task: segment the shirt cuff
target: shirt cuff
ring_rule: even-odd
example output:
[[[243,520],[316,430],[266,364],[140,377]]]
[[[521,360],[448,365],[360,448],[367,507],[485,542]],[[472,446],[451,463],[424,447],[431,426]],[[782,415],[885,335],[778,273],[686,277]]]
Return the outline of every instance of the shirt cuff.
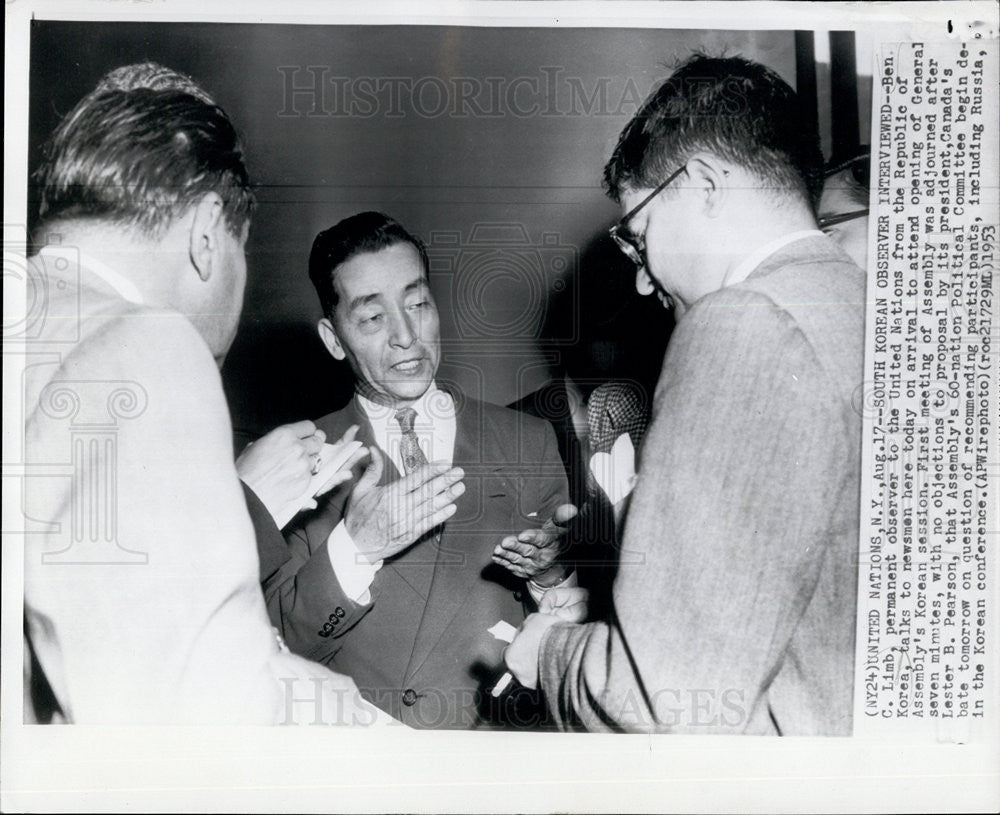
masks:
[[[527,587],[536,605],[540,603],[543,596],[550,589],[568,587],[578,587],[577,572],[574,570],[562,581],[551,586],[544,587],[537,584],[532,580],[528,580]]]
[[[327,546],[331,567],[345,595],[357,603],[365,605],[371,602],[370,587],[378,570],[383,566],[383,559],[372,564],[360,553],[346,528],[345,522],[341,521],[330,534]]]

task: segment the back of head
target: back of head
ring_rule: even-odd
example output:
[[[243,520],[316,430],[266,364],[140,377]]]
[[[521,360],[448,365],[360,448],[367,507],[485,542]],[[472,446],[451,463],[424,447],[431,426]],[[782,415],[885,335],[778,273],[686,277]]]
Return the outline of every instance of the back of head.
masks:
[[[316,236],[311,250],[309,262],[309,276],[318,294],[324,315],[332,320],[338,297],[333,281],[335,269],[355,255],[379,251],[400,243],[409,243],[418,251],[425,274],[429,266],[426,248],[420,239],[410,233],[398,222],[389,216],[379,212],[367,211],[346,218]]]
[[[777,200],[789,197],[804,199],[813,209],[821,193],[823,164],[817,135],[792,88],[769,68],[739,57],[719,58],[695,55],[680,65],[673,74],[654,91],[625,128],[605,169],[605,188],[618,201],[626,189],[654,188],[698,151],[708,151],[759,177],[762,187],[771,190]]]
[[[45,158],[37,176],[42,188],[40,214],[45,223],[74,220],[97,220],[140,231],[144,236],[155,238],[175,219],[206,194],[215,191],[223,200],[226,226],[238,236],[249,221],[254,201],[240,140],[229,118],[191,78],[151,62],[114,69],[63,119],[46,147]]]
[[[216,105],[214,99],[189,76],[154,62],[128,64],[112,70],[102,77],[92,94],[97,94],[112,90],[129,91],[141,88],[160,91],[179,91],[187,93],[210,105]]]

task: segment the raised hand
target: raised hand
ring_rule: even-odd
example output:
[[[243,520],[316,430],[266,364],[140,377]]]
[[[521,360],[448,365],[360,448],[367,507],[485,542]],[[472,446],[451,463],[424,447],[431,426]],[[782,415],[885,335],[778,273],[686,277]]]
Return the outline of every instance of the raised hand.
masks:
[[[462,481],[464,470],[437,462],[424,465],[403,478],[384,486],[378,486],[385,464],[383,454],[374,446],[370,449],[371,461],[352,491],[345,515],[346,528],[356,546],[372,563],[399,553],[414,543],[430,530],[447,520],[456,510],[454,501],[466,491]]]
[[[540,528],[524,530],[518,534],[505,537],[494,550],[492,557],[493,561],[503,566],[519,577],[532,580],[539,586],[552,586],[562,581],[566,576],[568,568],[557,560],[567,547],[566,536],[572,521],[579,512],[573,504],[563,504],[556,509],[552,517]]]

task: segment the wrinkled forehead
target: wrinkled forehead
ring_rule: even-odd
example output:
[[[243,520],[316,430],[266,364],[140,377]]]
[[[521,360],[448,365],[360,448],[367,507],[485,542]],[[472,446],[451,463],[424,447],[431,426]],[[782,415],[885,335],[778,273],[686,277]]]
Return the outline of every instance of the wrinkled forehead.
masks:
[[[413,245],[407,242],[399,242],[377,250],[357,252],[333,269],[333,285],[341,303],[350,306],[353,299],[376,297],[392,297],[411,291],[426,288],[428,284],[427,273],[418,251]]]

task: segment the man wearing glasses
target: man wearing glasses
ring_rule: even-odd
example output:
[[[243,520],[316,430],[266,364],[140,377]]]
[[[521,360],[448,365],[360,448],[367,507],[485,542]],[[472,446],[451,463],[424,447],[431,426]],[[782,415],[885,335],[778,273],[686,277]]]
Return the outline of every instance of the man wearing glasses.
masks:
[[[861,269],[867,270],[870,158],[868,147],[866,146],[847,160],[832,160],[826,170],[822,196],[818,206],[819,215],[818,222],[820,229],[835,240]]]
[[[636,265],[636,288],[673,304],[678,321],[662,367],[622,547],[643,557],[643,564],[622,566],[615,583],[613,622],[573,625],[542,614],[529,616],[506,653],[507,665],[525,686],[540,684],[557,721],[566,729],[773,734],[847,734],[851,733],[861,434],[861,416],[852,403],[863,376],[864,275],[833,241],[818,230],[813,209],[823,177],[817,138],[800,115],[795,93],[773,71],[739,58],[717,59],[695,56],[657,89],[625,129],[605,170],[606,187],[626,213],[611,234]]]

